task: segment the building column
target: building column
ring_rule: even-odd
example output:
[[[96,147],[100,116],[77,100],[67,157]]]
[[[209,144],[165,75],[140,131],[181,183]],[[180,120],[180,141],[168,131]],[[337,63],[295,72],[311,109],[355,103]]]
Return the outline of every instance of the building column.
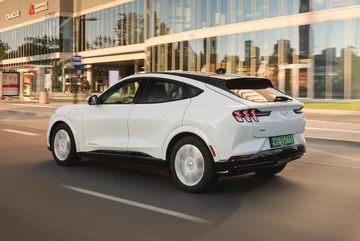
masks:
[[[135,73],[139,72],[139,67],[136,63],[134,66],[134,73],[137,74]]]
[[[65,73],[65,69],[66,68],[62,67],[62,93],[65,93],[66,87],[66,80]]]
[[[1,94],[3,94],[2,90],[3,76],[3,72],[0,72],[0,99],[4,96]]]
[[[352,69],[352,49],[349,45],[344,51],[345,52],[344,55],[345,60],[344,63],[344,99],[351,99],[352,95],[351,77]]]
[[[92,91],[94,90],[93,85],[92,70],[92,65],[86,65],[86,79],[88,80]]]
[[[307,89],[308,89],[307,93],[307,97],[311,99],[314,99],[314,87],[315,89],[314,82],[314,67],[315,67],[312,61],[311,62],[309,69],[308,67],[307,78],[308,83],[307,85]]]
[[[250,70],[251,76],[256,76],[256,71],[257,71],[256,67],[257,55],[256,50],[257,50],[255,45],[254,47],[254,43],[255,42],[251,41],[251,48],[250,55],[251,65]]]
[[[44,91],[44,85],[45,69],[40,67],[37,69],[36,84],[36,92],[37,96],[39,95],[41,91]]]
[[[294,98],[298,98],[299,96],[299,68],[298,66],[294,66],[291,70],[292,86],[292,95]]]
[[[335,62],[334,60],[336,56],[336,53],[331,49],[327,48],[329,49],[326,49],[326,87],[325,98],[328,99],[332,99],[333,97],[333,79],[332,74],[334,73],[333,68],[333,63]]]
[[[285,92],[285,85],[286,73],[286,69],[284,68],[279,68],[278,76],[279,88],[280,91]]]
[[[19,99],[22,100],[23,100],[24,96],[24,72],[20,72],[19,83]]]

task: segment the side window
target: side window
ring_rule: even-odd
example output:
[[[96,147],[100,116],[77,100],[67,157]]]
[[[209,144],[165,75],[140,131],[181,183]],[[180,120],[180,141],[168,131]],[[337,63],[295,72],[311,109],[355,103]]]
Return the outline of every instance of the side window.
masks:
[[[204,91],[196,87],[188,85],[187,88],[189,95],[190,99],[191,98],[195,97],[199,95]]]
[[[129,104],[133,103],[136,94],[139,88],[141,80],[137,80],[135,81],[129,82],[115,86],[115,87],[108,90],[102,97],[100,101],[101,104]]]
[[[145,89],[141,103],[157,103],[173,101],[184,99],[188,97],[187,93],[184,88],[184,85],[180,83],[176,83],[171,81],[152,79],[149,79],[148,83]]]

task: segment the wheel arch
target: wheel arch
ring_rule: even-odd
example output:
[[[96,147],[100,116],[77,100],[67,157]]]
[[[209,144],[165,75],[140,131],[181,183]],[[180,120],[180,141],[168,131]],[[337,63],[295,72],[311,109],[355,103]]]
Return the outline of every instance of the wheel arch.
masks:
[[[214,144],[210,138],[203,132],[200,130],[196,128],[190,127],[180,127],[171,133],[168,137],[163,148],[162,157],[164,161],[169,162],[172,148],[173,148],[176,143],[181,139],[187,136],[194,136],[200,140],[207,146],[208,150],[213,158],[215,162],[218,161],[218,157],[219,157],[217,150]],[[211,146],[213,150],[210,149],[210,145]],[[214,150],[215,156],[213,153]]]
[[[62,124],[63,124],[67,125],[70,129],[74,138],[76,151],[79,152],[79,143],[78,136],[76,130],[69,120],[62,116],[60,116],[53,120],[53,124],[51,126],[49,133],[48,139],[49,145],[50,150],[52,147],[51,139],[53,135],[56,128],[57,127]]]

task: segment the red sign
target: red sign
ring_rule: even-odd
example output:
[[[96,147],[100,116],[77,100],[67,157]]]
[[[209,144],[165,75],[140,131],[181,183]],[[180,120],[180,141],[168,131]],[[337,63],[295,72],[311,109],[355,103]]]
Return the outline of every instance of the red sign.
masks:
[[[36,14],[35,13],[34,5],[30,5],[29,14],[30,15]]]
[[[2,85],[3,89],[3,96],[15,96],[19,95],[19,74],[17,73],[3,73],[3,81]]]

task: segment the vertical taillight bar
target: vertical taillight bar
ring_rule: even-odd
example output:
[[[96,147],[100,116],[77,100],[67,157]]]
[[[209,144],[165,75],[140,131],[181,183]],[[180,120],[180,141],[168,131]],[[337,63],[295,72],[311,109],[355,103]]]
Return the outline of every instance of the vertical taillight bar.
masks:
[[[233,112],[233,115],[235,119],[239,122],[244,122],[245,119],[248,122],[252,122],[253,119],[255,122],[259,122],[259,118],[257,117],[265,116],[269,116],[271,113],[271,111],[260,111],[256,109],[247,109],[243,110],[238,110]]]

